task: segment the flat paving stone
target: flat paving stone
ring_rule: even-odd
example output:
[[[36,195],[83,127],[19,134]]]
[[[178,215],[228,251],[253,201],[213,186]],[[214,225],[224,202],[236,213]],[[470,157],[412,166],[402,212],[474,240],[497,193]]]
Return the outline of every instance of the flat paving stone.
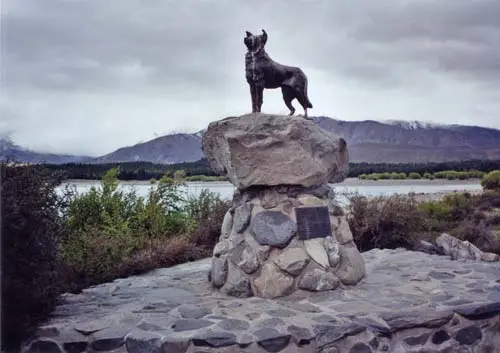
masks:
[[[366,277],[356,286],[340,286],[337,290],[314,293],[296,292],[290,296],[271,300],[259,298],[235,298],[213,288],[207,280],[207,273],[211,267],[211,258],[162,269],[88,288],[76,295],[68,294],[61,296],[59,304],[48,321],[38,330],[41,334],[33,343],[32,349],[58,349],[71,346],[71,335],[64,336],[64,332],[75,331],[75,349],[85,349],[85,339],[90,348],[126,350],[143,349],[153,351],[161,344],[165,352],[185,352],[188,346],[194,344],[194,351],[224,348],[233,345],[247,346],[253,343],[266,352],[278,352],[289,344],[304,344],[313,339],[320,349],[327,349],[339,339],[368,330],[376,334],[387,335],[396,330],[415,327],[438,327],[449,321],[454,312],[470,320],[479,320],[500,314],[500,262],[482,263],[452,261],[448,257],[403,250],[375,249],[362,254],[365,263]],[[454,340],[473,346],[483,339],[480,331],[471,326],[458,329],[449,335],[445,332],[426,337],[415,335],[409,343],[424,341],[447,343]],[[368,346],[358,346],[357,351],[366,351]]]

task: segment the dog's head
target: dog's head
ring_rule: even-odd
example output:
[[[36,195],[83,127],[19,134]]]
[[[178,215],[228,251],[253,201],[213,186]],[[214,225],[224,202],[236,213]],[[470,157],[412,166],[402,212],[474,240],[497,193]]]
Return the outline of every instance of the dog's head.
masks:
[[[249,52],[257,52],[263,49],[267,41],[268,36],[264,29],[262,29],[262,34],[260,35],[254,35],[248,31],[246,31],[246,36],[244,39],[244,43],[246,46]]]

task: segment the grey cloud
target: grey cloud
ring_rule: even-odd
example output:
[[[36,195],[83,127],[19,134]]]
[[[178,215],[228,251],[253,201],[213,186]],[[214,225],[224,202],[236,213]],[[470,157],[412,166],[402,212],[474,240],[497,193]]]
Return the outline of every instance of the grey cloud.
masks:
[[[113,124],[125,124],[121,131],[141,120],[144,127],[134,140],[129,136],[112,136],[105,146],[117,146],[147,138],[155,131],[169,131],[183,129],[199,130],[221,114],[234,114],[248,111],[248,94],[244,74],[244,51],[243,38],[245,30],[258,32],[264,27],[269,34],[267,50],[276,62],[303,67],[310,79],[309,84],[316,113],[348,119],[377,118],[397,114],[399,119],[436,118],[444,122],[469,122],[499,127],[500,97],[500,7],[499,0],[438,0],[434,1],[404,0],[381,2],[370,0],[353,0],[348,2],[275,0],[271,1],[197,0],[176,1],[172,0],[3,0],[2,5],[2,93],[7,99],[0,128],[15,131],[27,141],[42,139],[39,127],[54,126],[60,121],[81,121],[82,116],[94,118],[74,138],[76,147],[99,136],[110,136]],[[267,93],[264,108],[278,112],[283,105],[278,94]],[[72,139],[66,136],[62,143],[67,149]],[[390,95],[397,98],[397,104],[388,104]],[[46,139],[58,136],[47,132]]]

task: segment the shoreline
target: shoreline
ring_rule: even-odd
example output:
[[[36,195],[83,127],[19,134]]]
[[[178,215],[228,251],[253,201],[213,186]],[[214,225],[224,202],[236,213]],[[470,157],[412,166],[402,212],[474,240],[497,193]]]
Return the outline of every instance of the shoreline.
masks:
[[[475,185],[480,184],[480,179],[453,180],[443,179],[435,179],[431,180],[427,179],[396,179],[374,180],[364,180],[357,178],[347,178],[340,183],[328,184],[335,186],[344,186],[348,187],[353,186],[380,186],[403,185]],[[92,179],[69,179],[63,181],[64,184],[100,184],[102,180]],[[144,185],[154,185],[148,180],[119,180],[119,184]],[[186,181],[187,184],[212,184],[231,185],[230,181]]]

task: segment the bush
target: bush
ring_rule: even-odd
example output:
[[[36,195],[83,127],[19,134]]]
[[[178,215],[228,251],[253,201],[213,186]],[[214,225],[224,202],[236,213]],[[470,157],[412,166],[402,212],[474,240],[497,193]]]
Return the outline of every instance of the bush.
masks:
[[[23,339],[32,332],[34,327],[50,313],[60,292],[60,284],[57,273],[57,246],[64,229],[58,212],[64,205],[63,200],[56,194],[55,189],[62,179],[61,175],[52,174],[40,167],[17,166],[2,164],[1,169],[1,218],[2,254],[2,346],[11,350]]]
[[[66,237],[61,241],[60,256],[66,268],[77,281],[73,281],[72,291],[85,286],[110,280],[122,275],[120,268],[131,254],[151,244],[154,239],[163,239],[187,233],[192,226],[191,222],[183,210],[184,199],[179,188],[183,182],[166,177],[161,178],[156,185],[151,187],[146,199],[137,196],[135,189],[126,193],[118,189],[118,169],[114,168],[105,173],[102,182],[102,189],[93,187],[85,194],[72,196],[64,216],[68,231]]]
[[[134,190],[125,193],[118,188],[118,169],[112,169],[105,173],[102,182],[102,189],[93,187],[87,193],[73,196],[64,215],[68,230],[67,236],[63,239],[60,251],[60,255],[66,271],[68,291],[76,292],[87,286],[100,283],[163,266],[168,266],[209,255],[219,236],[223,217],[229,206],[228,201],[222,201],[218,195],[203,189],[199,197],[186,199],[180,188],[183,183],[183,172],[176,173],[173,179],[163,176],[149,191],[147,198],[138,197]]]
[[[496,170],[487,174],[482,178],[481,183],[482,187],[486,190],[500,190],[500,170]]]
[[[421,175],[419,173],[415,172],[411,172],[410,174],[409,172],[408,178],[411,179],[421,179]]]
[[[430,173],[427,172],[423,174],[423,178],[426,179],[432,180],[434,179],[434,175]]]
[[[354,240],[361,251],[365,251],[375,248],[394,248],[401,247],[412,248],[416,237],[416,232],[423,228],[424,220],[422,212],[418,209],[416,200],[412,197],[404,195],[396,195],[389,197],[377,197],[369,199],[363,196],[355,194],[347,196],[349,201],[347,216],[350,227],[353,233]]]

